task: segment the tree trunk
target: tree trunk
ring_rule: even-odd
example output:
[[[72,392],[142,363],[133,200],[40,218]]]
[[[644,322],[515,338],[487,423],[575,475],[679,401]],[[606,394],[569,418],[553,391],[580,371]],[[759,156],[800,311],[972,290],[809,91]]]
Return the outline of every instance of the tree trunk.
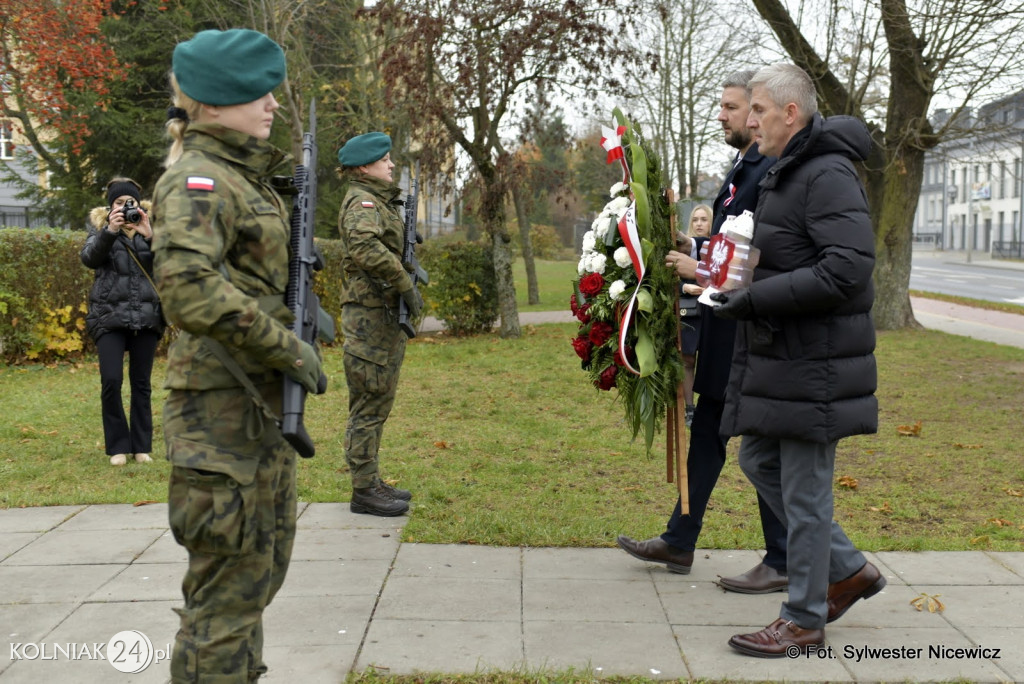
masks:
[[[518,186],[514,186],[511,190],[517,219],[521,241],[522,257],[524,261],[528,287],[528,304],[532,305],[539,304],[539,291],[532,242],[530,234],[530,223],[522,196],[522,189]]]
[[[510,240],[508,234],[503,230],[497,228],[491,232],[492,240],[492,252],[499,304],[500,322],[499,334],[503,338],[517,338],[521,336],[521,331],[518,314],[511,260]]]

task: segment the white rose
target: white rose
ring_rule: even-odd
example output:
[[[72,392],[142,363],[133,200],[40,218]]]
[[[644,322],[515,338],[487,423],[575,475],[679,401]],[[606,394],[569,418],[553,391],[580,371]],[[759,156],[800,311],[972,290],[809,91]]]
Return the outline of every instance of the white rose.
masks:
[[[593,251],[596,245],[596,237],[594,231],[588,231],[583,235],[582,242],[582,248],[584,252]]]
[[[613,256],[616,264],[621,268],[627,268],[632,264],[632,260],[628,250],[623,246],[616,249]]]
[[[611,187],[609,191],[609,195],[614,198],[618,197],[621,193],[625,192],[628,188],[625,184],[621,182],[617,182]]]
[[[579,261],[577,269],[578,275],[582,276],[587,272],[587,268],[589,259],[589,253],[584,253]]]
[[[618,197],[606,204],[605,211],[609,213],[621,215],[621,211],[629,207],[632,201],[627,197]]]
[[[590,263],[590,270],[595,273],[603,274],[605,270],[607,262],[607,258],[604,254],[596,253],[591,256]]]
[[[597,239],[604,241],[606,238],[612,222],[612,217],[607,214],[601,214],[595,222],[593,231]]]
[[[613,282],[609,287],[609,295],[612,300],[618,300],[624,292],[626,288],[626,283],[620,279]]]

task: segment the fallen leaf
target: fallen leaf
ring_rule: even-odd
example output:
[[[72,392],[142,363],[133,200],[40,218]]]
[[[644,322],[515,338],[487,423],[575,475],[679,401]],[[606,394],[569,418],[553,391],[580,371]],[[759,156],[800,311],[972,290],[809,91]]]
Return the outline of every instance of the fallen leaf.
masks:
[[[967,449],[979,449],[983,446],[979,444],[969,444],[955,443],[952,445],[956,448]]]
[[[448,447],[448,443],[444,441],[436,441],[435,443],[434,441],[434,446],[441,449],[447,449]]]
[[[1018,497],[1022,497],[1024,495],[1021,491],[1008,488],[1004,488],[1004,492],[1011,496]]]
[[[869,510],[873,512],[879,512],[889,514],[893,512],[889,502],[885,501],[881,507],[869,507]]]
[[[973,546],[983,544],[987,544],[991,541],[988,535],[983,535],[973,538],[968,543]]]
[[[922,421],[918,420],[914,425],[902,425],[897,427],[897,432],[902,436],[912,436],[916,437],[920,435],[922,427]]]
[[[153,500],[141,500],[133,503],[133,507],[137,507],[147,505],[160,503],[159,501]]]
[[[858,480],[849,475],[844,475],[837,479],[836,485],[853,490],[856,490],[859,484]]]
[[[929,613],[943,612],[945,608],[944,603],[938,600],[940,594],[932,595],[923,592],[918,596],[911,600],[910,603],[916,610],[921,611],[926,607]]]
[[[1009,526],[1013,526],[1013,523],[1004,519],[998,518],[991,518],[986,521],[989,523],[994,524],[999,527]]]

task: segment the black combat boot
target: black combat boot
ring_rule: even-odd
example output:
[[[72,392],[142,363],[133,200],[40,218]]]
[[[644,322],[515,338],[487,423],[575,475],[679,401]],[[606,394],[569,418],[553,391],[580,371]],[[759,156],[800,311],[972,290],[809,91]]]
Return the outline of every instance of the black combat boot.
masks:
[[[395,498],[378,486],[363,488],[354,488],[349,509],[354,513],[362,513],[387,517],[404,515],[408,510],[409,504],[405,501]]]
[[[374,487],[378,490],[385,493],[393,498],[403,501],[411,501],[412,495],[410,491],[403,489],[397,488],[380,479],[378,479]]]

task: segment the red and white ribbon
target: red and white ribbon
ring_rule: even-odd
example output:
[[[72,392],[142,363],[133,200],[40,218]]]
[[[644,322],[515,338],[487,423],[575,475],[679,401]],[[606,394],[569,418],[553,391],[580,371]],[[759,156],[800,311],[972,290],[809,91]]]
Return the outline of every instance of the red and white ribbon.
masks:
[[[615,130],[602,126],[601,147],[607,151],[606,163],[611,164],[614,160],[618,159],[623,169],[623,183],[628,184],[630,176],[629,171],[621,141],[621,136],[626,130],[626,126],[618,126]]]
[[[623,361],[624,367],[635,375],[640,375],[640,371],[632,366],[626,352],[626,345],[627,333],[633,322],[634,309],[639,291],[646,272],[641,241],[638,233],[636,207],[635,201],[630,206],[618,223],[619,234],[630,256],[633,268],[638,280],[636,287],[619,322],[619,354]]]

